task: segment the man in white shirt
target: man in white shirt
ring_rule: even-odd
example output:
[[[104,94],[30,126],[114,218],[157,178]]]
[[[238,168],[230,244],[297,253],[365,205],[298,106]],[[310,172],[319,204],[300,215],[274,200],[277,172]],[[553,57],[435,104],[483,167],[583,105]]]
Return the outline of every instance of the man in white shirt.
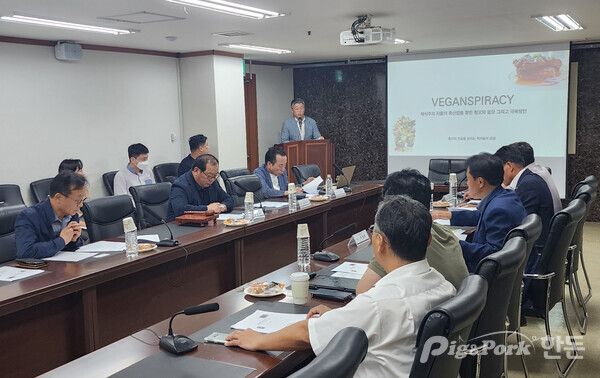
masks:
[[[129,145],[128,149],[129,163],[114,176],[114,195],[119,195],[126,194],[132,197],[129,191],[130,187],[135,186],[156,183],[148,162],[149,151],[147,147],[140,143]]]
[[[332,310],[322,304],[310,310],[307,319],[270,334],[261,334],[251,330],[236,331],[227,336],[226,346],[237,346],[250,350],[291,350],[312,348],[316,355],[320,354],[336,333],[346,327],[359,327],[366,332],[369,344],[367,354],[356,373],[356,377],[383,377],[408,376],[414,357],[413,351],[419,326],[424,316],[430,309],[452,297],[457,291],[439,272],[429,266],[425,257],[426,250],[431,238],[430,232],[432,221],[428,210],[421,203],[404,196],[388,196],[380,204],[376,215],[372,241],[375,257],[388,274],[376,283],[373,288],[358,296],[345,307]]]

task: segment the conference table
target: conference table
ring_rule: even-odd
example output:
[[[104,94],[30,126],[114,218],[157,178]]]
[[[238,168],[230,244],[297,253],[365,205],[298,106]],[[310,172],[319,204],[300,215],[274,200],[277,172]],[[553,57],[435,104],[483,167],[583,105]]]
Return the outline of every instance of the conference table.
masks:
[[[86,377],[108,377],[132,366],[150,357],[169,358],[169,354],[159,348],[157,335],[161,336],[167,334],[170,318],[162,321],[69,363],[44,374],[43,377],[79,377],[84,373]],[[284,352],[277,356],[270,355],[264,352],[255,352],[200,342],[197,350],[185,356],[219,362],[254,369],[246,377],[283,377],[307,364],[314,356],[311,350]],[[256,298],[245,294],[243,290],[248,285],[243,285],[205,302],[206,303],[218,303],[220,307],[219,311],[190,316],[178,315],[173,322],[173,333],[189,336],[204,328],[211,328],[211,324],[219,321],[258,302],[267,301],[293,304],[291,290],[286,290],[283,294],[270,298]],[[332,264],[340,263],[351,254],[357,251],[367,251],[365,247],[347,246],[347,239],[327,248],[341,257],[340,261],[333,263],[311,260],[311,271],[315,272]],[[290,274],[297,271],[297,264],[293,262],[257,279],[257,281],[273,281],[290,285]],[[308,307],[324,304],[332,308],[343,306],[346,302],[337,302],[315,298],[310,298],[307,304]],[[181,357],[171,358],[164,363],[182,363]],[[200,377],[208,375],[200,368],[195,375]],[[172,376],[179,376],[177,369],[173,368]],[[148,374],[143,376],[160,376],[153,374]],[[221,376],[229,376],[225,372]],[[142,375],[131,373],[135,376]]]
[[[40,374],[112,343],[168,317],[181,309],[204,302],[296,261],[296,232],[298,223],[309,224],[311,251],[315,251],[322,240],[335,231],[353,222],[358,224],[358,230],[367,228],[372,223],[381,195],[381,182],[367,182],[353,185],[353,191],[344,197],[313,204],[307,208],[289,214],[287,207],[277,210],[265,210],[265,218],[243,227],[225,227],[221,221],[204,227],[188,227],[170,224],[180,245],[176,247],[161,247],[128,260],[123,252],[97,259],[91,258],[78,263],[50,261],[43,274],[11,283],[0,282],[0,340],[4,341],[0,346],[0,363],[3,375],[14,377]],[[140,234],[157,234],[162,238],[168,237],[169,233],[163,225],[140,231]],[[336,243],[346,236],[330,239],[329,244]],[[0,265],[14,265],[13,261]]]

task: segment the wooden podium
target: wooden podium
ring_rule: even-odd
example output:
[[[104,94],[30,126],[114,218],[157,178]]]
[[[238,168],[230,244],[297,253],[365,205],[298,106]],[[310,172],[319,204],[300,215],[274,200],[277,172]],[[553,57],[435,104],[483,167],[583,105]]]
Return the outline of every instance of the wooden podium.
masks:
[[[287,168],[289,182],[298,183],[296,178],[292,171],[291,167],[298,165],[315,164],[319,166],[323,180],[330,174],[335,181],[333,165],[335,160],[335,149],[334,144],[328,139],[321,140],[307,140],[283,143],[276,146],[283,148],[287,156]]]

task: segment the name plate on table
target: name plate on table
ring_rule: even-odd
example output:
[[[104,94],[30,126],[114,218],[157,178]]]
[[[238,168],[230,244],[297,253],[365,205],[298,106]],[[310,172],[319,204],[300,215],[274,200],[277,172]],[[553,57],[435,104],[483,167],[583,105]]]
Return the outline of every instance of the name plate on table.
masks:
[[[340,198],[346,196],[346,193],[344,189],[342,188],[334,190],[334,194],[335,198]]]
[[[351,245],[359,246],[366,245],[370,243],[370,239],[368,234],[366,230],[363,230],[351,236],[347,246],[353,246]]]
[[[310,207],[311,205],[310,199],[309,198],[305,198],[298,201],[298,205],[300,209],[304,209]]]
[[[253,213],[254,218],[264,218],[265,216],[265,215],[262,209],[259,208],[254,210],[254,215]]]

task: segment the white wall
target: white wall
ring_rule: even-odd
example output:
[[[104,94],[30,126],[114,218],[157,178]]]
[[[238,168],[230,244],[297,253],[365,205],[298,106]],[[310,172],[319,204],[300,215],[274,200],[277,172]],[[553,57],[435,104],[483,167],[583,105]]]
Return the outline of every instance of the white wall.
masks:
[[[55,60],[53,47],[0,43],[0,182],[19,184],[26,202],[32,204],[29,186],[30,181],[55,176],[60,161],[65,158],[81,158],[90,184],[90,193],[93,198],[104,196],[105,190],[101,180],[102,173],[122,168],[128,162],[127,145],[140,142],[149,147],[151,164],[179,161],[182,154],[180,140],[171,143],[170,134],[180,135],[179,94],[177,83],[177,62],[176,58],[83,50],[83,60],[76,62],[63,62]]]
[[[268,148],[276,144],[281,142],[281,128],[283,121],[291,115],[290,110],[290,104],[293,98],[293,70],[289,69],[282,70],[281,68],[276,66],[256,65],[246,65],[247,72],[256,74],[257,107],[258,129],[259,157],[259,164],[264,163],[264,156]]]

